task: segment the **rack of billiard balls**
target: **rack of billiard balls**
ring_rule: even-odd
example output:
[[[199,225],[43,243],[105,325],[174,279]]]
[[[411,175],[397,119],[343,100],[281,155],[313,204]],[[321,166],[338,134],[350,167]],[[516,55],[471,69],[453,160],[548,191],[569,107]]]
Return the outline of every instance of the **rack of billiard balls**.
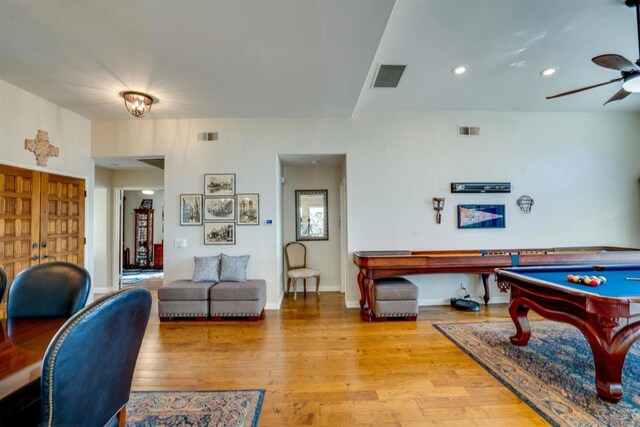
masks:
[[[600,285],[606,283],[606,278],[603,276],[594,276],[582,275],[584,276],[568,274],[567,280],[574,283],[587,285],[595,287]]]

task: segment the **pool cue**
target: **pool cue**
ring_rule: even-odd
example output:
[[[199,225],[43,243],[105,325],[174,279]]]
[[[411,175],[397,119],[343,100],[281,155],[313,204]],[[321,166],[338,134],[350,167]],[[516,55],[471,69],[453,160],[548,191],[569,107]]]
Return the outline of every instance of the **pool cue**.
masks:
[[[626,279],[625,277],[625,280],[634,281],[640,281],[640,278],[631,277],[627,277]]]

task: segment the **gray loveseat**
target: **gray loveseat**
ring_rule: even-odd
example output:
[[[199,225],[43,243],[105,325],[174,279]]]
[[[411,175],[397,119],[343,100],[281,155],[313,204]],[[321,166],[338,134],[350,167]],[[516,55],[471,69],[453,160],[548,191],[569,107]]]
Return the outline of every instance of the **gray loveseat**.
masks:
[[[220,320],[224,317],[247,317],[251,320],[257,320],[262,318],[264,308],[266,304],[266,281],[257,279],[246,279],[246,270],[249,259],[248,255],[234,257],[222,254],[218,256],[194,258],[195,264],[193,280],[177,280],[162,286],[158,291],[158,313],[161,321],[170,320],[177,318],[188,318]]]
[[[251,320],[257,320],[262,318],[264,308],[266,304],[266,281],[253,279],[242,282],[194,282],[190,280],[178,280],[165,285],[158,290],[158,312],[161,321],[190,317],[199,320],[205,320],[209,318],[213,320],[220,320],[224,317],[247,317]]]

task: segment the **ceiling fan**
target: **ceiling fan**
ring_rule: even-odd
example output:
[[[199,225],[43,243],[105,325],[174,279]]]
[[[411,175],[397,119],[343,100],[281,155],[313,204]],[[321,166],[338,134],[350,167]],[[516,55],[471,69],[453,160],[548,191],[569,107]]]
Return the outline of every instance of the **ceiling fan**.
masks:
[[[592,58],[592,62],[600,66],[621,72],[622,77],[605,82],[580,88],[546,97],[548,99],[552,99],[584,91],[606,85],[617,82],[622,81],[622,88],[609,99],[605,103],[604,105],[614,101],[622,100],[631,94],[640,92],[640,58],[634,63],[620,55],[614,54],[605,54]],[[640,53],[640,0],[624,0],[627,6],[636,8],[639,55]]]

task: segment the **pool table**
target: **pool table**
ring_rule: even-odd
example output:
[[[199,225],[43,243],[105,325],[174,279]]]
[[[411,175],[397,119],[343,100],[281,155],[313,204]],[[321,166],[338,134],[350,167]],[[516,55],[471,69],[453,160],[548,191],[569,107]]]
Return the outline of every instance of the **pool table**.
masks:
[[[359,251],[353,253],[353,260],[359,269],[357,281],[361,296],[360,303],[363,320],[371,321],[374,317],[372,299],[373,289],[376,279],[385,277],[440,273],[479,273],[482,279],[485,293],[484,298],[486,304],[489,300],[489,277],[496,268],[504,268],[522,266],[564,265],[579,264],[591,265],[600,264],[627,263],[640,263],[640,248],[631,248],[604,246],[594,247],[571,247],[549,248],[459,250],[424,251],[397,250],[387,251]]]
[[[531,337],[531,330],[527,316],[530,309],[548,319],[570,324],[578,328],[586,338],[592,350],[594,359],[596,390],[601,399],[611,402],[618,402],[623,395],[622,378],[622,370],[626,354],[636,340],[640,339],[640,264],[626,265],[529,267],[502,269],[496,270],[496,280],[504,287],[510,287],[511,291],[509,311],[516,328],[516,334],[509,338],[514,345],[525,346]],[[569,274],[596,276],[603,276],[607,279],[605,283],[595,287],[573,283],[566,279]]]

